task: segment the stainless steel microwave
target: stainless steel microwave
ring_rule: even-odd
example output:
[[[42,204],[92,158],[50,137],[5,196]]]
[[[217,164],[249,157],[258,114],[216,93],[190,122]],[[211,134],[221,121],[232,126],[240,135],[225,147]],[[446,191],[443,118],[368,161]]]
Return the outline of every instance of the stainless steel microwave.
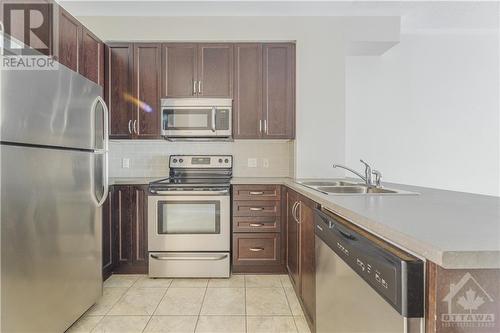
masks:
[[[161,109],[162,113],[161,130],[162,136],[168,139],[208,139],[212,138],[225,139],[231,138],[232,134],[232,99],[214,98],[168,98],[161,100]]]

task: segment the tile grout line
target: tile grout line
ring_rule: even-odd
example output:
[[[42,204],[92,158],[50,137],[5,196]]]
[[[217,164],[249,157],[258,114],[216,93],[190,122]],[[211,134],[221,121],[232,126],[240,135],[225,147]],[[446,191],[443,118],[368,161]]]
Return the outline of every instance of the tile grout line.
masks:
[[[157,310],[159,306],[165,297],[167,293],[167,292],[171,285],[173,280],[171,280],[164,292],[164,293],[161,298],[154,310],[143,329],[142,332],[146,332],[145,331],[150,322]]]
[[[245,333],[249,332],[248,331],[248,320],[247,315],[248,317],[247,310],[247,296],[246,279],[246,275],[243,275],[244,291],[244,297],[245,315],[244,319],[245,321]]]
[[[205,299],[206,294],[208,289],[208,283],[210,282],[207,282],[207,284],[205,288],[205,290],[202,301],[200,307],[200,308],[197,319],[195,326],[194,333],[196,332],[198,325],[201,314],[201,313]]]
[[[108,317],[108,314],[112,309],[124,296],[140,278],[137,278],[124,292],[110,307],[108,311],[107,310],[103,316],[102,314],[102,317],[90,331],[90,333],[94,332],[98,325],[107,317]],[[105,287],[103,281],[103,295],[104,293],[104,288],[125,288],[123,287]],[[114,275],[112,274],[108,279],[112,277]],[[94,316],[92,315],[84,315],[87,316]]]
[[[285,298],[289,307],[289,308],[292,318],[296,331],[296,332],[300,332],[299,331],[295,318],[295,316],[291,307],[289,298],[288,297],[288,293],[287,295],[286,289],[283,282],[281,278],[280,277],[280,281],[282,285],[284,293],[285,293]],[[295,290],[292,291],[295,292]],[[289,280],[289,277],[288,278]]]

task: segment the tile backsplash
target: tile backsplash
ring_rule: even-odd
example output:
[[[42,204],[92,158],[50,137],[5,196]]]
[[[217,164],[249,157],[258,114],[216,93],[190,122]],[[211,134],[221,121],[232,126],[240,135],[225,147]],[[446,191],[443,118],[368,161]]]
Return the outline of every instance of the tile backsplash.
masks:
[[[109,145],[110,177],[168,177],[168,165],[169,156],[176,154],[224,154],[233,155],[233,177],[285,177],[293,175],[293,141],[285,141],[249,140],[229,142],[173,142],[156,140],[152,141],[134,140],[135,141],[113,140]],[[129,159],[129,168],[124,168],[123,159]],[[256,159],[256,167],[250,167],[252,159]]]

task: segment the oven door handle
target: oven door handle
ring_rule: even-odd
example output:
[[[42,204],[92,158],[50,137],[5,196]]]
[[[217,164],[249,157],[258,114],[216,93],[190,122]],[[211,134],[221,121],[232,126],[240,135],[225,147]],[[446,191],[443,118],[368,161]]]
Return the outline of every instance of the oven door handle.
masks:
[[[151,258],[158,260],[173,260],[177,261],[181,260],[202,261],[217,261],[222,260],[228,257],[228,254],[223,254],[215,256],[187,256],[171,255],[167,254],[163,255],[151,254]]]

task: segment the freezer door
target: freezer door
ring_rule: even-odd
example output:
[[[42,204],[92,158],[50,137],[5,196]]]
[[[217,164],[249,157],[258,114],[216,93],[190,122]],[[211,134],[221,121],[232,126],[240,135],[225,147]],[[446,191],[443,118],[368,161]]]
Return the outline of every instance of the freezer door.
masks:
[[[94,149],[96,132],[102,134],[102,129],[95,129],[94,107],[97,97],[102,95],[102,87],[72,71],[63,65],[59,65],[57,70],[12,70],[2,71],[1,80],[1,141],[40,145],[85,149]]]
[[[89,152],[16,146],[1,144],[1,159],[1,332],[19,333],[34,332],[63,332],[89,308],[95,303],[102,293],[101,258],[101,210],[98,205],[94,188],[95,154]]]

